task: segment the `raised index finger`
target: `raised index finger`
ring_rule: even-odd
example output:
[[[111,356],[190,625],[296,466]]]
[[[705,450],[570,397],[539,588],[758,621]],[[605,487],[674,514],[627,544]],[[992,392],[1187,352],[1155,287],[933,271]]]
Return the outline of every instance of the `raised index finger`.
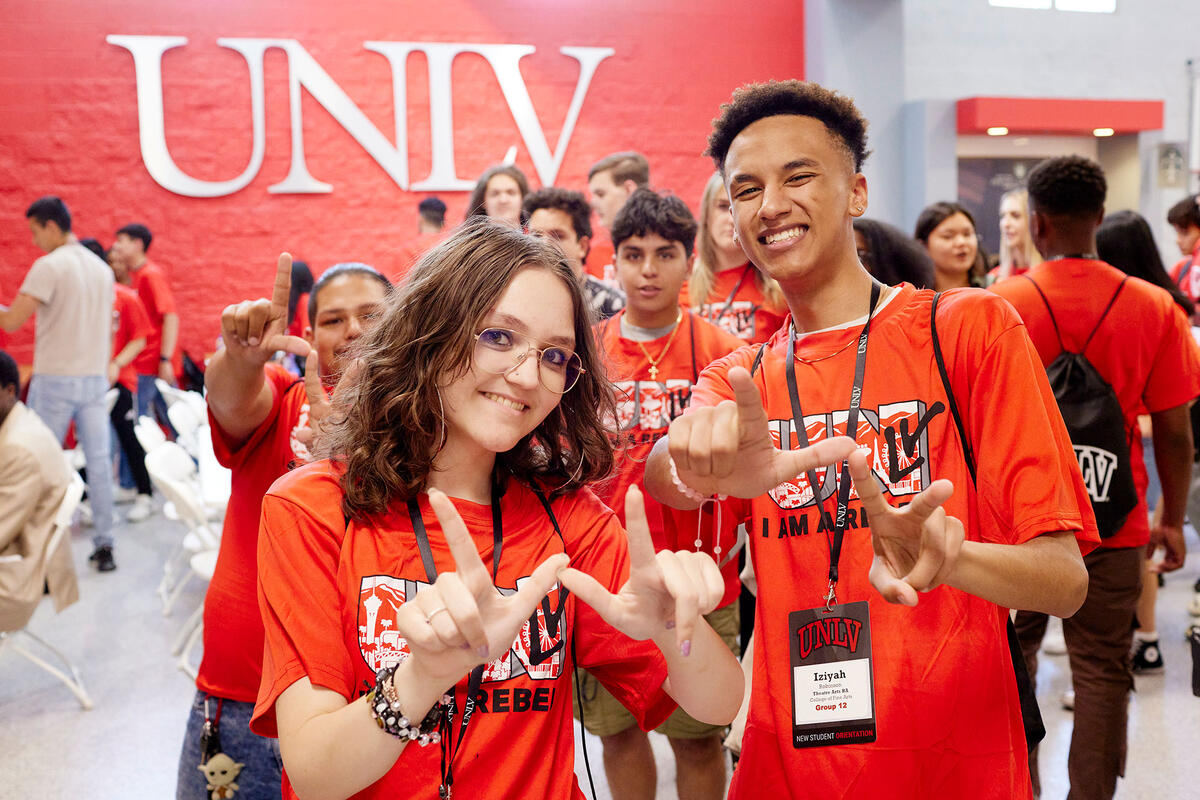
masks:
[[[647,566],[655,566],[655,552],[648,525],[643,495],[636,486],[630,486],[625,497],[625,518],[631,569]]]
[[[288,252],[280,253],[277,263],[277,268],[271,301],[273,305],[286,311],[289,303],[291,287],[291,278],[292,258]]]
[[[484,586],[492,586],[492,580],[461,517],[448,497],[442,492],[436,489],[429,489],[430,503],[436,515],[456,565],[456,570],[472,594],[477,594]]]

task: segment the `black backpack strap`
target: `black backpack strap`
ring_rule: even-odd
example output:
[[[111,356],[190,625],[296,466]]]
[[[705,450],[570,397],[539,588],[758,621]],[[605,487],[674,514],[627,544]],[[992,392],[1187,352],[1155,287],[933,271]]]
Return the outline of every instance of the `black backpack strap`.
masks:
[[[1060,351],[1066,351],[1056,320],[1055,316],[1047,298],[1038,284],[1028,275],[1026,274],[1021,276],[1031,283],[1041,298],[1047,310],[1059,344]]]
[[[1127,274],[1121,281],[1091,332],[1079,352],[1081,354],[1085,353],[1088,346],[1109,312],[1115,303],[1129,277]]]
[[[977,482],[977,474],[976,465],[972,450],[959,409],[954,396],[939,339],[937,332],[936,315],[938,303],[942,293],[938,292],[934,295],[931,307],[931,335],[935,358],[939,372],[947,397],[948,405],[958,432],[965,461],[973,482]]]
[[[1007,639],[1021,710],[1023,727],[1028,749],[1031,753],[1047,733],[1013,621],[1010,614],[1007,618]],[[949,407],[960,437],[965,461],[973,483],[978,487],[976,465],[950,382],[937,332],[936,317],[937,306],[941,293],[935,293],[931,308],[931,335],[935,358],[946,395]]]

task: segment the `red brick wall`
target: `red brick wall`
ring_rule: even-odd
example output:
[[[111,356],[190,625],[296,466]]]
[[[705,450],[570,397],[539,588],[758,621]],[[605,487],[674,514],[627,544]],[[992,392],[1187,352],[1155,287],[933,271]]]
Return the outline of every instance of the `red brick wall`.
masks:
[[[283,50],[269,50],[265,62],[266,155],[256,179],[235,195],[196,199],[171,193],[154,182],[141,161],[133,57],[104,38],[113,34],[186,36],[188,45],[168,51],[162,59],[166,139],[175,163],[190,176],[208,180],[231,179],[244,170],[251,152],[250,91],[246,63],[240,55],[215,43],[218,37],[296,38],[390,142],[394,140],[391,67],[382,55],[363,49],[367,40],[511,43],[534,45],[538,50],[521,61],[522,75],[553,151],[579,74],[578,62],[559,53],[562,46],[611,47],[617,52],[597,67],[555,184],[583,189],[589,164],[612,151],[637,148],[650,158],[654,186],[674,190],[694,207],[712,166],[701,154],[712,117],[736,85],[753,80],[802,76],[804,59],[801,0],[766,0],[738,5],[722,0],[443,0],[437,3],[389,2],[116,0],[100,3],[42,0],[9,7],[0,25],[0,302],[11,302],[31,262],[38,256],[23,217],[26,206],[41,194],[59,194],[73,211],[76,233],[110,244],[116,227],[142,220],[156,235],[149,255],[167,269],[181,312],[181,344],[195,356],[212,351],[224,305],[268,292],[276,254],[286,249],[319,271],[339,260],[362,260],[391,272],[395,247],[415,233],[415,206],[425,193],[403,192],[313,97],[303,94],[305,158],[311,175],[334,186],[331,194],[285,195],[266,192],[288,173],[291,156],[287,63]],[[471,179],[518,144],[517,162],[536,186],[541,184],[491,69],[480,55],[461,55],[452,69],[457,175]],[[409,180],[423,180],[430,168],[428,72],[422,55],[408,59]],[[21,362],[31,361],[32,323],[0,343]],[[461,217],[467,193],[441,193],[454,223]]]

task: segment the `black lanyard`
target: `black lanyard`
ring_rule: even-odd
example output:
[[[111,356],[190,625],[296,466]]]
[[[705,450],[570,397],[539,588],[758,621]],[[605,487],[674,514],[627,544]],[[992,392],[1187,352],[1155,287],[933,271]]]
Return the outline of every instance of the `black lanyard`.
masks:
[[[715,324],[728,312],[751,270],[755,268],[751,263],[747,263],[733,289],[727,298],[724,305],[716,315],[709,315],[709,320]]]
[[[471,670],[468,680],[467,695],[464,701],[457,742],[450,744],[448,734],[441,739],[441,784],[439,788],[439,797],[450,798],[453,783],[452,762],[465,737],[465,733],[476,707],[475,699],[479,691],[486,664],[480,664]],[[434,562],[429,540],[417,500],[413,498],[407,502],[409,514],[427,579],[431,586],[436,580],[438,573]],[[501,486],[493,482],[491,503],[493,526],[493,584],[497,578],[503,543],[503,526],[500,499],[503,493]],[[452,733],[452,724],[446,734]]]
[[[841,463],[840,480],[834,481],[837,495],[836,519],[833,537],[829,544],[830,559],[828,592],[825,598],[827,610],[831,610],[836,603],[836,588],[841,549],[847,524],[847,514],[851,481],[848,476],[848,460]],[[856,362],[847,422],[847,435],[856,440],[859,412],[865,372],[866,355],[870,325],[881,291],[880,283],[873,283],[867,319],[858,338]],[[788,365],[786,376],[793,417],[793,426],[802,449],[811,445],[808,439],[798,392],[795,365],[795,328],[793,323],[789,330],[787,357]],[[810,469],[806,474],[818,514],[823,515],[823,502],[817,482],[815,469]]]

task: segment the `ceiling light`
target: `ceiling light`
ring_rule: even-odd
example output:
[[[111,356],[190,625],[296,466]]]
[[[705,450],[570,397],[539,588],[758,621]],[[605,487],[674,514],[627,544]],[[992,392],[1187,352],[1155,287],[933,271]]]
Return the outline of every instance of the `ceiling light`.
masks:
[[[986,132],[990,136],[1006,136],[1009,132],[1009,128],[1001,126],[997,126],[995,127],[989,127]]]
[[[1093,135],[1097,137],[1108,137],[1113,136],[1115,132],[1113,128],[1105,127],[1107,128],[1097,128],[1093,130]]]

